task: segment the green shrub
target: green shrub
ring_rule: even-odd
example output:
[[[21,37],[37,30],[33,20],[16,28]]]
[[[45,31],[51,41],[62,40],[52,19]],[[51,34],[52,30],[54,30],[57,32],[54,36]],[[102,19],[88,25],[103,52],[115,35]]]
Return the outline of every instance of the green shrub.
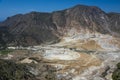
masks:
[[[13,50],[8,49],[6,50],[0,50],[0,54],[4,54],[4,55],[9,53],[13,51]]]
[[[120,63],[117,64],[117,69],[114,71],[112,76],[113,80],[120,80]]]
[[[29,71],[26,65],[24,64],[17,64],[11,61],[1,60],[0,61],[0,80],[33,80],[31,79],[35,77],[29,72]]]

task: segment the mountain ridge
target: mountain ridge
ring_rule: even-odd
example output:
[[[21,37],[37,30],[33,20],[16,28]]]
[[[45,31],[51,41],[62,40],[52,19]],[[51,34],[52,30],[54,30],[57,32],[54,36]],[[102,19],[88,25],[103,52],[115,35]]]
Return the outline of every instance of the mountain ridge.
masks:
[[[89,31],[90,33],[94,33],[98,32],[102,34],[109,34],[115,36],[119,36],[120,32],[119,33],[120,27],[120,23],[119,25],[120,18],[118,17],[120,17],[119,13],[106,13],[99,8],[95,6],[75,5],[77,6],[63,10],[57,11],[51,12],[53,13],[36,12],[32,12],[25,14],[19,14],[8,18],[0,24],[1,27],[4,26],[8,27],[8,32],[14,37],[11,43],[14,45],[22,45],[26,46],[31,45],[35,45],[45,43],[54,43],[58,41],[64,36],[66,36],[72,33],[69,33],[69,31],[75,29],[75,31],[71,31],[74,33],[72,35],[76,34],[77,31],[77,33]]]

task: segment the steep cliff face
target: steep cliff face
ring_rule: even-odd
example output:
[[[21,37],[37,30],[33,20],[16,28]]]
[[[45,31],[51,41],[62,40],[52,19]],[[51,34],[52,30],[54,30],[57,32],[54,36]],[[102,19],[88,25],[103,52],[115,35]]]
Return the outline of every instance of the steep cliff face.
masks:
[[[0,22],[0,26],[4,26],[8,27],[8,32],[14,37],[12,43],[12,44],[19,45],[24,45],[24,46],[41,44],[44,43],[54,43],[58,41],[64,36],[72,36],[78,34],[79,37],[80,33],[86,34],[88,32],[90,33],[88,34],[93,34],[98,33],[103,34],[118,35],[120,27],[119,21],[120,22],[119,14],[115,14],[113,13],[108,14],[103,11],[97,7],[93,6],[90,6],[78,5],[71,8],[60,11],[56,11],[51,13],[47,13],[33,12],[25,14],[20,14],[7,18],[7,20],[6,20],[1,23]]]

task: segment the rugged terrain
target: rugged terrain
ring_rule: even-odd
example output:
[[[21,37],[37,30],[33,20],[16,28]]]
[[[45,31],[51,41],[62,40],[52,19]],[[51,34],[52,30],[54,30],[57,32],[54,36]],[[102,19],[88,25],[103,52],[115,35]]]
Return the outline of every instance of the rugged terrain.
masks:
[[[89,33],[94,35],[96,32],[102,34],[107,34],[115,36],[119,36],[120,32],[119,33],[120,25],[119,23],[120,19],[120,14],[118,13],[106,13],[99,8],[94,6],[90,6],[78,5],[71,8],[59,11],[54,11],[56,12],[49,13],[33,12],[25,14],[18,14],[14,16],[10,17],[9,17],[4,21],[0,23],[0,31],[1,29],[1,28],[5,27],[9,28],[7,30],[12,37],[7,37],[8,39],[10,38],[13,40],[9,40],[9,44],[12,45],[21,45],[25,46],[34,45],[45,43],[54,43],[59,41],[62,37],[66,36],[70,36],[78,34],[78,35],[83,34]]]
[[[120,61],[120,27],[120,14],[118,13],[106,13],[99,8],[94,6],[90,6],[78,5],[71,8],[59,11],[57,11],[50,13],[33,12],[25,14],[19,14],[8,18],[0,24],[0,48],[3,49],[7,47],[8,49],[12,49],[14,51],[9,52],[9,54],[5,55],[2,54],[0,57],[1,59],[14,61],[15,66],[20,64],[24,64],[30,67],[31,67],[27,73],[31,73],[30,77],[34,75],[35,79],[41,80],[41,78],[43,78],[46,80],[55,80],[108,80],[112,80],[112,74],[116,68],[116,64]],[[45,64],[45,70],[44,68],[43,70],[44,66]],[[47,75],[50,73],[52,75]],[[43,67],[40,66],[43,65]],[[20,75],[23,76],[23,74]]]

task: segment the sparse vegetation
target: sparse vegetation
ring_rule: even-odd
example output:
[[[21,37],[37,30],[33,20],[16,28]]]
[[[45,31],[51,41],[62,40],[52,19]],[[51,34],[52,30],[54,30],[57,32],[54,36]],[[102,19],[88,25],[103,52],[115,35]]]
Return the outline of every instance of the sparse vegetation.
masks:
[[[26,64],[16,63],[12,61],[4,60],[0,59],[0,80],[56,80],[56,76],[55,78],[56,75],[54,73],[55,69],[54,68],[43,63],[41,63],[37,65],[30,63],[32,64]]]
[[[117,69],[114,71],[112,76],[113,80],[120,80],[120,63],[117,64]]]
[[[4,50],[0,50],[0,54],[3,54],[4,55],[9,53],[13,51],[14,50],[8,49]]]
[[[26,66],[27,65],[21,64],[17,64],[11,61],[1,60],[0,61],[0,80],[34,80],[32,78],[34,77],[28,70]]]

